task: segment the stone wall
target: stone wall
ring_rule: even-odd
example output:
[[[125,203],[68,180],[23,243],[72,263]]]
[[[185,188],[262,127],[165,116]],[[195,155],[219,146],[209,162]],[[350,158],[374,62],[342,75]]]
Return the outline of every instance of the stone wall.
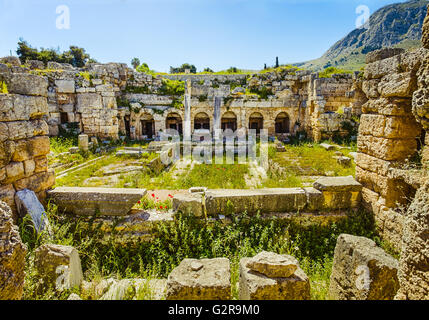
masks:
[[[177,123],[172,126],[184,128],[184,108],[177,107],[184,103],[182,94],[165,95],[165,80],[191,81],[191,128],[203,118],[207,120],[209,130],[213,131],[214,97],[222,97],[220,120],[237,129],[267,129],[270,136],[284,137],[305,131],[316,140],[331,138],[334,134],[344,135],[348,133],[341,126],[346,121],[350,121],[352,115],[359,114],[361,103],[356,94],[356,75],[335,75],[331,78],[321,78],[307,71],[283,68],[274,71],[251,75],[242,74],[166,75],[154,76],[138,72],[129,68],[124,64],[113,63],[105,64],[90,64],[82,68],[74,68],[70,65],[51,62],[46,67],[41,61],[28,61],[25,67],[20,67],[18,63],[12,67],[23,73],[44,76],[48,81],[48,112],[45,119],[49,126],[49,135],[54,136],[59,135],[61,130],[73,130],[92,136],[117,139],[119,135],[127,135],[134,139],[154,138],[160,132],[172,127],[169,118],[176,117]]]
[[[403,180],[392,175],[392,168],[402,168],[415,156],[421,146],[422,127],[412,112],[413,94],[417,89],[417,79],[427,53],[426,49],[422,48],[411,52],[398,49],[382,49],[368,54],[362,89],[368,100],[362,107],[363,113],[361,117],[359,130],[356,175],[357,180],[363,185],[363,194],[364,204],[375,213],[377,223],[384,237],[393,244],[400,244],[402,233],[403,215],[400,210],[401,206],[407,206],[414,196],[415,190],[412,185]]]
[[[34,191],[42,202],[45,197],[45,190],[50,188],[55,182],[54,172],[48,169],[47,155],[50,151],[50,144],[48,134],[48,126],[44,118],[48,114],[47,93],[48,82],[45,78],[23,72],[20,67],[9,66],[0,64],[0,81],[5,89],[0,94],[0,200],[5,202],[16,212],[14,197],[15,192],[26,188]]]

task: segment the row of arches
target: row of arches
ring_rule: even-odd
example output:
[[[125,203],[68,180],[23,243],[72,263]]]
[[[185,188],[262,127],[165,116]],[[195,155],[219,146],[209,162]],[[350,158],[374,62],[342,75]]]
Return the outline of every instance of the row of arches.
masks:
[[[152,139],[155,134],[155,122],[152,115],[148,114],[144,114],[140,119],[141,131],[141,135]],[[290,133],[290,119],[287,113],[282,112],[277,115],[275,122],[275,134],[285,134]],[[168,114],[166,120],[166,129],[172,129],[177,130],[179,134],[183,134],[183,121],[181,115],[175,112],[173,112]],[[236,131],[238,127],[238,123],[236,113],[229,111],[224,113],[221,119],[221,129],[224,130],[229,129]],[[197,113],[194,118],[194,130],[210,130],[211,121],[209,115],[204,112]],[[264,128],[264,118],[262,114],[258,112],[255,112],[250,115],[249,119],[248,128],[253,129],[258,133]],[[127,133],[129,132],[129,121],[125,120],[125,125]]]

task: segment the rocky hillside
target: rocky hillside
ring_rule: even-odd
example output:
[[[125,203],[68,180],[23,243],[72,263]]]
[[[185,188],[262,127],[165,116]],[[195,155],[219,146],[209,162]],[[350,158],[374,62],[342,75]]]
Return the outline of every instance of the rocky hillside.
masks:
[[[332,46],[321,58],[303,63],[297,64],[298,66],[311,69],[318,71],[330,66],[351,70],[358,70],[364,65],[366,53],[385,47],[399,47],[408,49],[421,46],[422,25],[426,14],[426,9],[429,1],[425,0],[414,0],[386,6],[380,9],[371,15],[369,22],[370,28],[368,29],[362,28],[356,29]]]

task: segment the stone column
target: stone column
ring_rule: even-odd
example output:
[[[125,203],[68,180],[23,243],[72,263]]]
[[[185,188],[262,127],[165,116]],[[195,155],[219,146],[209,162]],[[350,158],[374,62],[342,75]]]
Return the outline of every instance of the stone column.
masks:
[[[191,81],[189,78],[186,82],[185,89],[185,93],[184,104],[185,108],[184,117],[184,141],[190,141],[192,133],[191,128]]]
[[[221,127],[221,110],[222,98],[220,97],[215,97],[214,100],[214,104],[213,123],[213,132],[216,133],[216,130],[219,129],[220,131]]]

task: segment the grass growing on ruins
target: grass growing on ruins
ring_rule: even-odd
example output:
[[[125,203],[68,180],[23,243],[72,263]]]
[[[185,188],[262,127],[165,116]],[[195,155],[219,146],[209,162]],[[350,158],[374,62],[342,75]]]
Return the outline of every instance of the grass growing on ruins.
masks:
[[[285,145],[286,152],[276,152],[271,159],[285,169],[286,174],[297,176],[323,176],[327,175],[336,176],[342,176],[355,175],[355,163],[352,162],[351,166],[345,167],[337,163],[337,161],[333,158],[335,155],[335,151],[328,151],[326,150],[318,144],[307,143],[296,145]],[[341,151],[346,157],[353,150],[352,146],[351,149],[342,149]]]
[[[380,243],[374,225],[372,215],[364,211],[349,211],[347,219],[343,218],[326,217],[311,221],[309,217],[298,215],[291,220],[263,219],[258,216],[250,217],[245,214],[234,215],[230,223],[226,224],[222,221],[206,222],[192,216],[178,215],[173,222],[155,225],[154,238],[151,242],[136,241],[123,243],[121,233],[113,234],[107,240],[100,242],[104,235],[100,225],[95,224],[91,225],[91,220],[72,220],[58,214],[55,206],[50,205],[48,211],[48,217],[53,230],[53,237],[46,234],[37,237],[27,221],[20,223],[21,237],[28,247],[27,263],[27,275],[25,289],[25,299],[66,299],[69,293],[57,293],[53,290],[37,291],[37,276],[34,271],[32,261],[35,249],[42,244],[49,243],[74,246],[79,252],[86,281],[98,281],[104,278],[165,278],[185,258],[204,258],[227,257],[231,260],[232,274],[232,296],[237,299],[238,264],[241,257],[251,257],[263,250],[292,255],[296,257],[311,280],[311,299],[325,299],[329,283],[333,254],[337,238],[342,233],[346,233],[369,237]]]
[[[246,187],[245,175],[249,173],[248,165],[244,164],[197,164],[184,178],[179,180],[178,183],[179,189],[187,189],[196,186],[206,187],[210,189],[245,189]]]

